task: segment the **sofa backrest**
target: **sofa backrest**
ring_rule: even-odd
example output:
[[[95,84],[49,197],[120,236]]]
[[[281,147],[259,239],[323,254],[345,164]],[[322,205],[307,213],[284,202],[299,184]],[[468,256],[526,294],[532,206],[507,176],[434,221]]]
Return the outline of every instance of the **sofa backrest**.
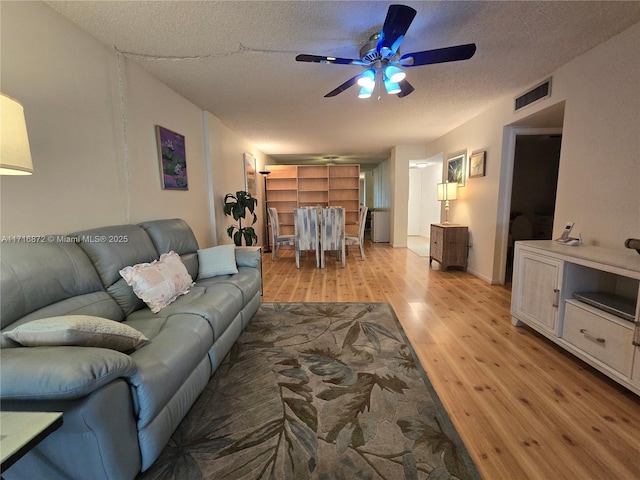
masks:
[[[79,245],[87,255],[93,264],[105,289],[115,300],[126,315],[144,307],[144,302],[138,298],[119,273],[122,268],[141,263],[148,263],[158,259],[159,255],[149,237],[143,229],[136,225],[121,225],[96,228],[74,233],[79,240]]]
[[[157,220],[140,223],[139,226],[144,229],[151,239],[159,255],[173,251],[178,254],[185,265],[192,278],[196,280],[198,273],[198,260],[197,251],[199,247],[197,240],[190,226],[183,219],[168,219],[164,220]]]
[[[147,306],[135,294],[118,272],[124,267],[156,260],[162,254],[173,250],[180,256],[192,278],[196,279],[198,272],[197,241],[189,225],[182,219],[146,221],[138,225],[109,226],[87,230],[68,235],[47,236],[42,243],[3,243],[0,250],[0,328],[17,325],[28,321],[47,317],[74,314],[92,315],[119,321],[134,311]],[[0,339],[0,346],[15,346],[6,342]]]
[[[119,321],[123,318],[122,312],[108,293],[104,290],[98,274],[87,256],[71,236],[49,236],[41,243],[3,243],[0,250],[0,325],[3,329],[10,325],[15,326],[30,320],[74,313],[99,316]],[[2,347],[7,346],[3,338]]]

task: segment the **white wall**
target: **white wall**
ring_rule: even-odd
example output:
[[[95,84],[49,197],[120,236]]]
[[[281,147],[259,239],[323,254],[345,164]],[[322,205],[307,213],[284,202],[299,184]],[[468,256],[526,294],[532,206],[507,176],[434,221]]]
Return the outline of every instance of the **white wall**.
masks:
[[[390,161],[390,174],[392,203],[391,218],[391,245],[395,247],[407,247],[407,242],[408,209],[409,195],[409,166],[411,160],[417,160],[426,158],[424,145],[398,145],[393,148]]]
[[[237,134],[220,122],[220,120],[209,112],[205,112],[205,125],[209,138],[209,153],[211,161],[212,177],[212,194],[214,206],[214,220],[216,227],[216,244],[228,244],[233,242],[226,232],[228,226],[235,223],[232,217],[225,216],[223,210],[224,198],[227,193],[234,193],[245,188],[244,179],[244,153],[252,153],[256,159],[256,171],[264,170],[264,165],[274,163],[270,159]],[[259,238],[259,244],[265,243],[264,225],[265,209],[263,201],[264,197],[264,178],[258,173],[256,177],[258,202],[256,213],[258,217],[257,223],[253,226]]]
[[[223,125],[212,114],[207,114],[110,48],[102,44],[42,2],[0,2],[1,59],[0,80],[2,92],[20,100],[24,106],[35,172],[33,176],[1,176],[0,181],[0,231],[5,235],[64,233],[101,226],[131,223],[154,219],[180,217],[191,225],[202,247],[231,241],[225,234],[227,218],[217,218],[214,233],[211,205],[215,201],[215,216],[222,217],[221,203],[225,193],[244,189],[243,152],[252,153],[257,159],[258,171],[266,164],[264,155]],[[154,125],[161,125],[185,136],[189,191],[162,190]],[[262,215],[258,212],[259,222],[255,227],[262,242]],[[258,177],[258,198],[262,198],[262,180]]]
[[[408,235],[418,235],[426,237],[430,236],[430,224],[440,222],[441,204],[437,199],[437,184],[442,181],[442,162],[432,162],[424,168],[420,168],[410,169],[409,173],[410,177],[409,196],[408,219]]]
[[[640,22],[610,40],[579,57],[554,72],[551,97],[518,112],[513,113],[513,96],[507,96],[487,111],[426,146],[427,157],[443,151],[445,160],[458,151],[466,151],[467,155],[484,149],[487,153],[486,177],[467,179],[466,186],[458,190],[458,200],[451,202],[450,217],[451,222],[469,225],[472,247],[469,254],[469,271],[489,282],[500,283],[504,278],[502,253],[506,250],[506,220],[500,207],[510,196],[506,175],[509,161],[508,144],[505,127],[515,123],[526,126],[526,117],[562,101],[566,102],[554,231],[554,236],[558,236],[562,227],[569,219],[576,222],[575,233],[581,232],[585,243],[621,249],[625,238],[640,236],[640,61]]]

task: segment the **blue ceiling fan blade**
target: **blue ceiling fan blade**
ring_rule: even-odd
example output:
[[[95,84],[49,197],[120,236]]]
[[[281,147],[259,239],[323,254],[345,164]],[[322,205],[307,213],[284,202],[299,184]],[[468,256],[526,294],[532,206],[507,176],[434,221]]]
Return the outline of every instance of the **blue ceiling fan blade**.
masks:
[[[364,65],[364,61],[363,63],[362,60],[327,56],[322,56],[306,54],[300,54],[296,56],[296,61],[303,62],[317,63],[330,64],[338,64],[347,65],[351,64],[356,65]]]
[[[325,95],[324,97],[331,97],[335,96],[356,84],[358,79],[363,75],[359,74],[346,81],[346,82],[339,86],[335,89]]]
[[[383,57],[388,58],[396,53],[404,37],[416,14],[416,10],[410,7],[402,5],[390,5],[387,14],[377,46],[377,50]]]
[[[398,63],[405,67],[410,67],[470,59],[476,53],[476,45],[473,43],[462,45],[406,54],[401,57]]]
[[[398,97],[401,98],[405,97],[414,91],[415,89],[406,79],[399,82],[398,83],[401,89],[400,93],[397,94]]]

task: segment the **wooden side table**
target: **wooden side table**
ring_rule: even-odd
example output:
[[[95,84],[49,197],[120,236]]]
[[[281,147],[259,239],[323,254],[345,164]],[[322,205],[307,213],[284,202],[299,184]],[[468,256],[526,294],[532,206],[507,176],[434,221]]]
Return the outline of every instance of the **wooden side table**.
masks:
[[[56,412],[24,412],[2,411],[0,419],[0,450],[1,462],[0,471],[4,472],[51,433],[60,427],[63,422],[62,413]]]
[[[431,224],[430,237],[430,249],[429,264],[431,265],[433,259],[441,264],[442,270],[446,270],[449,266],[455,266],[462,267],[465,272],[467,265],[468,243],[468,227],[455,224]]]

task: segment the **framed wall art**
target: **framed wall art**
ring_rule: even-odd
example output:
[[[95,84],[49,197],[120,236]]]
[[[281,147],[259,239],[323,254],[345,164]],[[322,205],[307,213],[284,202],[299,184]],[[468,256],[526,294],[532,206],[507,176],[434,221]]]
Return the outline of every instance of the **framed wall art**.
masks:
[[[482,151],[474,154],[470,156],[469,161],[469,178],[473,178],[482,177],[486,175],[486,151]]]
[[[447,160],[447,181],[451,183],[454,182],[458,183],[458,187],[461,187],[465,185],[465,164],[466,154],[459,154]]]
[[[186,161],[185,138],[184,136],[160,126],[156,126],[156,135],[160,160],[160,164],[162,189],[177,190],[188,190],[187,169]]]
[[[257,193],[256,182],[256,161],[254,155],[247,153],[243,153],[244,163],[245,190],[251,193],[255,197]]]

